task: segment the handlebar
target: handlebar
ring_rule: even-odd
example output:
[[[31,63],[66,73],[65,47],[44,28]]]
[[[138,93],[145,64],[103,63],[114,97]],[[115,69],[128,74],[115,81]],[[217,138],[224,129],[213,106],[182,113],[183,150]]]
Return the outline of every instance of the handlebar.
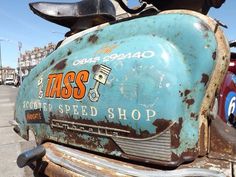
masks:
[[[135,9],[132,9],[127,6],[123,1],[124,0],[116,0],[114,1],[118,2],[122,9],[131,14],[134,14],[139,13],[143,10],[144,10],[147,4],[144,2],[140,5],[141,6]]]

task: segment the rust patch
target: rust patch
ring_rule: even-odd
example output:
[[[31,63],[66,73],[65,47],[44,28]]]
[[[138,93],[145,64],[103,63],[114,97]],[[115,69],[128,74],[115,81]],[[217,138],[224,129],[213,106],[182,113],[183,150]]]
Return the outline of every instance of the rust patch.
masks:
[[[110,139],[106,145],[104,145],[104,149],[109,153],[119,150],[117,151],[123,151],[113,142],[114,141]]]
[[[201,113],[201,115],[206,116],[208,112],[208,110],[203,110]]]
[[[187,99],[186,101],[188,108],[192,105],[193,105],[195,101],[193,100],[195,99]]]
[[[81,38],[77,38],[76,41],[78,43],[79,43],[83,40],[82,36]]]
[[[188,162],[191,162],[195,160],[197,158],[198,154],[196,150],[196,148],[192,148],[194,149],[189,149],[184,152],[180,155],[179,156],[176,154],[172,152],[171,159],[172,157],[172,161],[177,161],[179,165],[180,164]]]
[[[182,129],[183,119],[181,116],[179,119],[179,122],[174,124],[171,128],[170,131],[171,129],[171,147],[174,148],[178,148],[180,144],[180,133]]]
[[[170,120],[160,119],[156,119],[153,123],[154,126],[156,126],[156,133],[158,134],[162,132],[167,128],[170,126],[171,122]]]
[[[209,76],[207,74],[203,73],[202,76],[201,83],[205,84],[203,85],[206,86],[209,80]]]
[[[216,60],[216,51],[212,53],[212,59],[215,60]]]
[[[54,58],[50,63],[50,66],[54,64],[55,62]]]
[[[195,117],[195,113],[191,112],[190,117],[193,118]]]
[[[95,73],[99,70],[101,66],[97,64],[98,65],[94,65],[92,68],[92,72]]]
[[[199,22],[201,23],[199,23],[202,31],[210,31],[210,30],[209,26],[205,23],[201,21]]]
[[[67,59],[63,59],[63,60],[56,64],[53,69],[56,70],[63,70],[66,66]]]
[[[191,118],[195,120],[198,120],[198,114],[191,112],[190,115]]]
[[[195,100],[193,98],[192,99],[190,95],[191,91],[192,90],[187,89],[183,92],[179,91],[181,95],[181,98],[184,94],[184,98],[182,102],[184,103],[184,101],[187,105],[188,110],[189,108],[193,103],[194,105]]]
[[[94,34],[90,36],[88,40],[88,42],[92,43],[96,43],[98,39],[98,36],[95,34]]]
[[[205,132],[206,134],[205,130],[205,126],[203,123],[200,128],[200,132],[199,141],[200,145],[199,143],[200,150],[199,148],[200,151],[199,154],[203,154],[204,151],[205,153],[205,143],[204,145],[205,139]]]
[[[190,162],[196,159],[198,155],[197,149],[195,148],[191,148],[193,149],[189,149],[181,154],[181,159],[183,159],[183,162]]]
[[[218,117],[216,119],[212,120],[210,128],[211,131],[210,136],[210,155],[215,157],[220,158],[227,160],[234,160],[235,162],[236,156],[236,140],[235,135],[236,137],[235,128],[229,126]]]
[[[187,89],[184,91],[184,96],[186,96],[191,93],[191,91]]]

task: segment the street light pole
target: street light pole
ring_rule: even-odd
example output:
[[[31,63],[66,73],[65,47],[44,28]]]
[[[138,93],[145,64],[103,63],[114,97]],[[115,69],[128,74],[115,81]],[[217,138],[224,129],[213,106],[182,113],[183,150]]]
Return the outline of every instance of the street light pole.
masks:
[[[19,62],[18,60],[19,70],[20,74],[19,72],[20,76],[20,86],[22,83],[22,76],[21,63],[21,56],[22,42],[20,41],[18,41],[19,57]]]
[[[2,68],[2,64],[1,51],[1,41],[3,40],[0,40],[0,68],[1,76],[0,74],[1,78],[1,84],[3,81],[3,77]]]
[[[2,41],[11,42],[15,44],[16,44],[16,41],[13,41],[8,39],[0,38],[0,64],[1,78],[3,82],[3,79],[2,65],[1,50],[1,43]],[[20,76],[20,84],[22,84],[22,73],[20,61],[18,61]],[[21,60],[21,56],[22,42],[21,41],[18,41],[18,46],[20,58]]]

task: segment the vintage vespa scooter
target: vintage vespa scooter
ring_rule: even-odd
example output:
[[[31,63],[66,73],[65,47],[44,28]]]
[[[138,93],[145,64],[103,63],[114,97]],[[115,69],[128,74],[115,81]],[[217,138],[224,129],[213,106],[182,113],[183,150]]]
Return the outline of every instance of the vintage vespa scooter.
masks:
[[[213,111],[215,99],[228,68],[230,56],[229,46],[218,22],[205,15],[212,6],[219,7],[221,1],[180,1],[172,1],[168,3],[156,0],[145,0],[142,6],[136,9],[129,9],[122,1],[118,0],[119,4],[128,12],[137,14],[131,17],[117,21],[115,19],[115,8],[109,0],[83,0],[77,3],[34,3],[29,5],[33,12],[47,20],[70,28],[70,32],[66,33],[66,39],[59,44],[57,49],[32,70],[30,74],[24,81],[19,91],[16,104],[14,131],[27,140],[29,136],[29,131],[33,132],[38,146],[19,155],[17,163],[20,168],[28,165],[32,167],[36,175],[59,176],[188,176],[234,176],[236,159],[236,131],[233,127],[229,126],[218,116]],[[145,8],[146,3],[154,4],[152,8]]]

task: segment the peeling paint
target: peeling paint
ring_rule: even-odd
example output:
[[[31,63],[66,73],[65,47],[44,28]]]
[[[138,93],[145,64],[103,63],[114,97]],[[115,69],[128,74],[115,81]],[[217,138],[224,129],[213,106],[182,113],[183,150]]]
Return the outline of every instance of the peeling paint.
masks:
[[[96,43],[98,39],[98,36],[95,34],[94,34],[90,36],[88,40],[88,42],[92,43]]]
[[[201,82],[202,84],[203,82],[204,86],[206,86],[209,80],[209,76],[207,74],[203,73],[202,75]]]
[[[64,59],[60,61],[60,62],[55,65],[53,69],[59,71],[59,70],[63,70],[66,66],[67,59]]]
[[[217,84],[210,81],[213,76],[212,71],[221,56],[218,48],[219,38],[207,24],[214,23],[207,17],[198,16],[198,14],[188,15],[171,12],[170,15],[158,15],[145,18],[145,26],[143,26],[144,18],[139,18],[128,21],[105,26],[103,30],[99,32],[95,30],[84,34],[76,39],[72,36],[54,52],[27,77],[19,91],[16,107],[16,116],[20,126],[19,134],[24,137],[27,135],[26,130],[28,126],[35,131],[40,143],[46,141],[56,141],[62,144],[110,155],[116,155],[120,157],[147,163],[169,166],[176,166],[197,158],[197,152],[199,137],[199,122],[203,120],[202,114],[207,115],[209,107],[205,107],[206,103],[212,100],[211,92],[215,92]],[[81,85],[85,90],[84,98],[77,100],[72,96],[66,99],[38,98],[38,79],[34,76],[42,76],[44,92],[47,85],[48,77],[52,72],[65,73],[82,71],[86,70],[88,74],[87,82],[75,83],[73,78],[68,79],[57,88],[66,91],[73,87],[79,94],[81,90],[76,86]],[[171,147],[167,152],[173,155],[172,159],[164,160],[158,151],[154,153],[155,159],[125,153],[129,147],[125,143],[118,145],[114,140],[119,138],[128,142],[145,142],[139,146],[158,142],[159,135],[164,135],[165,144]],[[111,68],[107,83],[99,87],[100,99],[96,102],[91,102],[87,96],[90,89],[94,87],[94,75],[99,69],[100,64]],[[45,120],[45,124],[26,124],[24,111],[37,109],[33,105],[38,106],[43,109],[43,113]],[[200,30],[194,28],[193,24],[200,22]],[[96,107],[96,114],[88,110],[92,107]],[[196,41],[189,40],[189,32]],[[137,29],[137,25],[143,27],[136,30],[122,30],[125,29]],[[206,90],[211,82],[211,91]],[[111,31],[122,31],[122,33],[112,33]],[[210,47],[206,50],[201,50],[206,46]],[[214,61],[214,52],[218,53]],[[210,96],[205,100],[205,94]],[[207,130],[200,130],[204,134]],[[107,71],[102,70],[105,76]],[[228,56],[225,55],[225,63]],[[187,27],[183,30],[183,25]],[[178,37],[173,36],[178,33]]]

